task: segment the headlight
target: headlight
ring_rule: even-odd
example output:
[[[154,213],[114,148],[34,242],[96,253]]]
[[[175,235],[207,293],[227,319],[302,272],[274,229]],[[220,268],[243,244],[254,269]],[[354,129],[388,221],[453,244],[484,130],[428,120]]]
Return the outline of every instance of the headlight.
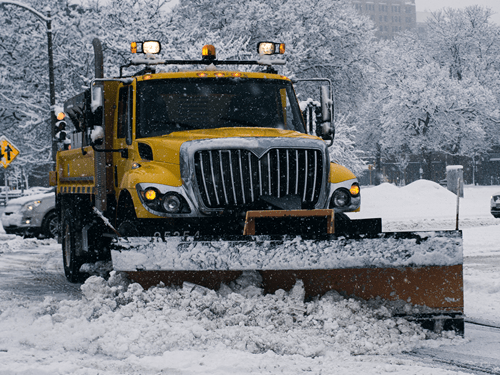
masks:
[[[335,207],[339,207],[340,208],[348,206],[350,203],[350,195],[348,191],[344,189],[339,189],[334,192],[334,193],[332,197],[333,206]]]
[[[31,201],[24,204],[22,208],[23,211],[32,211],[41,204],[41,200],[36,200],[38,201]]]
[[[175,194],[166,194],[163,200],[163,208],[169,213],[177,213],[180,211],[182,204],[181,199]]]
[[[187,203],[184,197],[175,192],[169,192],[163,193],[155,187],[148,187],[143,190],[139,187],[138,189],[141,199],[144,205],[151,210],[150,212],[158,214],[160,213],[179,214],[190,213],[189,205]]]

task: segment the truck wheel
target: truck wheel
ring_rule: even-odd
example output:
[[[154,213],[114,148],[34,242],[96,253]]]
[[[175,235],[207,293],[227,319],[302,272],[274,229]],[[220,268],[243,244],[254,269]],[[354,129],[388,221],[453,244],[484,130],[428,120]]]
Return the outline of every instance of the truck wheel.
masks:
[[[42,228],[42,233],[45,237],[50,238],[55,238],[58,234],[59,227],[59,222],[58,217],[56,211],[50,211],[45,217],[43,221]]]
[[[63,262],[65,274],[68,281],[72,283],[84,282],[87,276],[86,274],[80,272],[80,268],[86,261],[85,256],[81,255],[83,252],[82,245],[83,247],[82,230],[79,220],[78,214],[72,210],[64,210],[63,214],[62,233],[62,242]]]

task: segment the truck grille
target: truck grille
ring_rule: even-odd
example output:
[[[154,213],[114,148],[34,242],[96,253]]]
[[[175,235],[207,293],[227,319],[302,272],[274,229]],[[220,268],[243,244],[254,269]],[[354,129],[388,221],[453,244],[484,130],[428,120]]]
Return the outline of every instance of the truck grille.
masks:
[[[196,180],[203,202],[207,208],[219,208],[230,206],[249,204],[258,201],[261,195],[273,196],[278,198],[289,195],[299,196],[306,207],[312,207],[318,202],[323,181],[323,156],[321,150],[311,149],[286,149],[274,148],[267,151],[260,159],[248,150],[241,149],[219,150],[207,150],[197,151],[194,156]]]

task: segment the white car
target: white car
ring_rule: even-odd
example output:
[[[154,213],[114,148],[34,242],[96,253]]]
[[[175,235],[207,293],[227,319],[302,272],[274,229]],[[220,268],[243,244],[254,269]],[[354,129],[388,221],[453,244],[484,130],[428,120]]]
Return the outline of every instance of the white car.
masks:
[[[491,196],[490,204],[491,214],[496,218],[500,218],[500,193],[498,193]]]
[[[56,237],[58,232],[58,217],[55,208],[55,194],[52,190],[51,192],[32,195],[20,197],[9,201],[1,217],[2,224],[5,231],[8,234],[33,235],[37,236],[41,235],[45,237]]]

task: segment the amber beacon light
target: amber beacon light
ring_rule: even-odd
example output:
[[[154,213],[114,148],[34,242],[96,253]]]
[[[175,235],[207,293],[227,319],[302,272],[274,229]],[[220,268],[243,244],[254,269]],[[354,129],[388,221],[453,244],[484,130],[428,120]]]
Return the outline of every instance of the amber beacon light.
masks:
[[[202,58],[205,60],[215,60],[216,56],[216,51],[214,46],[212,45],[204,45],[202,49]]]

